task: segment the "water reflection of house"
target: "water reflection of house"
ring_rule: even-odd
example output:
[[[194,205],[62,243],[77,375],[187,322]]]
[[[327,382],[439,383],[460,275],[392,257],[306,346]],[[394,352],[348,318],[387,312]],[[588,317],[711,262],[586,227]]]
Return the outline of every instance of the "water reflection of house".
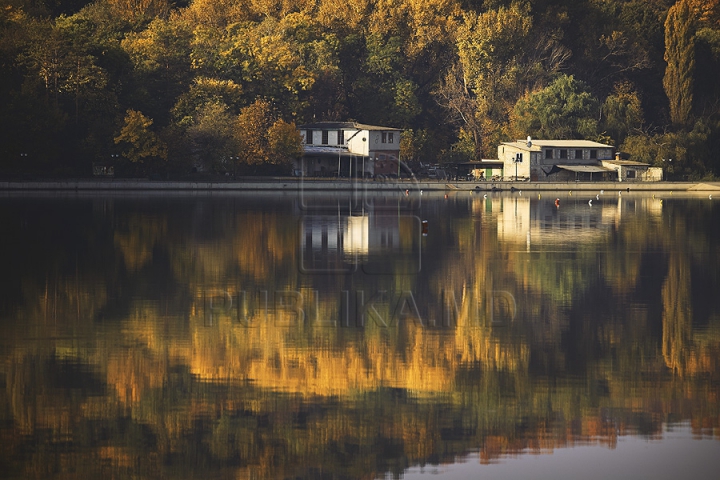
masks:
[[[317,270],[345,268],[349,265],[364,261],[370,256],[392,253],[401,253],[402,247],[400,236],[401,217],[370,209],[359,214],[317,215],[307,215],[302,218],[301,225],[302,230],[301,241],[302,264],[304,268]]]
[[[541,200],[519,197],[505,198],[502,210],[498,217],[498,238],[503,241],[526,244],[529,248],[532,242],[549,243],[591,243],[605,239],[619,219],[622,211],[621,204],[622,200],[607,197],[591,206],[584,200],[563,199],[560,203],[560,207],[555,206],[554,199]]]

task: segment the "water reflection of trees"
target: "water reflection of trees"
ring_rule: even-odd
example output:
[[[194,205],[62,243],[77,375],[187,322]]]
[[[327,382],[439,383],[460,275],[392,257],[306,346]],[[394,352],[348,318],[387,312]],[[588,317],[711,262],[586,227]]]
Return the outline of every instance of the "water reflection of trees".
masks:
[[[420,274],[373,276],[359,272],[309,276],[298,273],[298,214],[288,203],[248,202],[235,199],[149,202],[117,201],[99,208],[88,201],[59,206],[37,203],[37,221],[11,232],[10,242],[33,247],[19,250],[3,282],[23,294],[3,302],[2,400],[4,451],[0,460],[19,476],[47,476],[51,464],[59,471],[93,475],[104,471],[186,475],[190,467],[265,477],[311,475],[320,467],[335,474],[355,477],[387,471],[399,472],[411,464],[446,461],[471,449],[480,449],[483,461],[522,451],[542,452],[579,442],[598,441],[613,446],[619,435],[631,432],[658,436],[663,421],[689,419],[699,432],[718,428],[717,383],[720,339],[717,298],[694,294],[697,283],[716,285],[718,251],[705,224],[717,212],[696,210],[695,202],[671,202],[650,222],[625,221],[621,215],[597,242],[580,242],[563,252],[522,248],[498,237],[498,207],[491,213],[479,198],[454,203],[452,216],[435,203],[425,211],[432,225]],[[341,290],[378,292],[396,300],[411,290],[422,319],[400,315],[388,329],[376,322],[328,326],[325,321],[343,317]],[[302,322],[293,308],[264,307],[257,291],[302,291],[306,316]],[[493,317],[493,291],[511,291],[518,306],[513,318]],[[394,300],[374,304],[382,318],[393,319]],[[18,224],[27,213],[2,209],[6,224]],[[430,316],[448,310],[450,323],[428,324]],[[402,273],[403,261],[388,255],[381,260]]]

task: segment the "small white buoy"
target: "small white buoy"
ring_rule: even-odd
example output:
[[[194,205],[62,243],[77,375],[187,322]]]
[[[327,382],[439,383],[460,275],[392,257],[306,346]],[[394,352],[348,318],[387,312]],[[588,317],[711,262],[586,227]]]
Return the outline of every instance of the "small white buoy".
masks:
[[[604,190],[600,190],[600,194],[604,194]]]
[[[589,206],[592,206],[592,200],[591,198],[588,202]]]
[[[520,197],[522,195],[522,191],[520,189],[519,193]]]
[[[618,192],[618,196],[621,196],[621,192],[619,190]]]
[[[596,200],[599,200],[599,195],[596,195]]]
[[[484,198],[486,199],[487,198],[487,194],[484,194]]]
[[[710,193],[709,198],[710,199],[712,199],[712,195]]]
[[[424,194],[423,193],[423,190],[420,190],[420,195]]]

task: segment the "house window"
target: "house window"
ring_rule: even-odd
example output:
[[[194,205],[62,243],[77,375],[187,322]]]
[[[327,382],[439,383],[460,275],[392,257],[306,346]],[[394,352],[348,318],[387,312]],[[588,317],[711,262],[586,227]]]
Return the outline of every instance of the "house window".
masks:
[[[381,132],[381,142],[383,143],[387,143],[387,133],[385,132]]]
[[[568,151],[565,149],[561,149],[560,152],[560,158],[563,159],[567,159],[568,157]]]
[[[394,143],[394,134],[393,132],[389,132],[388,135],[388,142],[390,143]]]
[[[310,145],[313,144],[313,130],[307,130],[305,143]]]
[[[327,145],[328,143],[328,132],[327,130],[323,130],[322,133],[322,143],[323,145]]]
[[[552,159],[553,157],[553,150],[551,149],[546,149],[545,152],[545,158],[548,159]]]
[[[575,158],[578,159],[582,159],[583,157],[583,151],[580,149],[576,150],[575,151]]]
[[[627,173],[627,178],[632,178],[632,179],[636,178],[636,174],[635,170],[628,170]]]
[[[337,132],[338,138],[338,145],[342,145],[345,143],[344,134],[344,130],[338,130],[338,134]]]
[[[590,159],[597,159],[597,150],[590,150]]]

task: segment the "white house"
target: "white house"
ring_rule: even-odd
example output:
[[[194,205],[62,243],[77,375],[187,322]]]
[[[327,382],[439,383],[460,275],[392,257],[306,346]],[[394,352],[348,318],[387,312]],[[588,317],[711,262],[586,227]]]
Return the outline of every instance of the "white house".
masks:
[[[615,172],[618,181],[634,182],[647,181],[661,181],[663,177],[663,172],[661,167],[651,167],[646,163],[622,159],[617,155],[615,160],[606,160],[602,161],[602,165],[606,168]]]
[[[402,130],[396,128],[368,125],[352,122],[319,122],[300,126],[299,130],[303,140],[303,157],[295,163],[294,172],[297,176],[373,176],[378,174],[397,175],[400,171],[400,135]],[[407,169],[403,166],[403,172],[408,173]]]
[[[504,173],[505,177],[543,181],[598,180],[609,180],[617,178],[617,172],[601,163],[605,160],[614,160],[613,146],[586,140],[536,140],[528,138],[527,140],[518,140],[514,142],[503,142],[498,147],[498,159],[504,163]]]

